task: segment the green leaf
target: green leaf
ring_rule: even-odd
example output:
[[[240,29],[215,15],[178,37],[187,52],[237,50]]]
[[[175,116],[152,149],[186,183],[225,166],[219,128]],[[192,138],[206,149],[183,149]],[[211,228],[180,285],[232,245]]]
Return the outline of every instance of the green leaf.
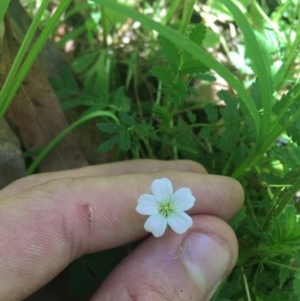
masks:
[[[193,111],[188,111],[187,114],[188,119],[191,124],[194,124],[195,123],[197,119],[195,113],[191,112]]]
[[[238,106],[237,108],[238,103],[236,99],[234,99],[228,91],[222,90],[219,93],[218,91],[218,96],[223,100],[225,101],[226,105],[225,107],[221,109],[221,112],[223,117],[225,121],[232,121],[236,118],[238,117]]]
[[[208,121],[211,123],[215,123],[218,119],[219,115],[218,116],[218,111],[215,106],[211,103],[207,103],[204,108],[204,110],[207,116]]]
[[[169,110],[165,107],[161,106],[157,104],[155,104],[152,109],[153,114],[158,118],[164,122],[167,126],[169,126],[171,119],[171,115],[170,117]]]
[[[270,151],[270,156],[275,158],[279,160],[286,168],[291,169],[296,169],[294,168],[300,167],[300,147],[292,145],[290,146],[282,147],[275,145]]]
[[[80,74],[88,71],[89,70],[90,70],[97,60],[99,56],[99,50],[95,51],[97,52],[90,52],[87,54],[82,55],[75,59],[72,65],[73,70],[78,74]]]
[[[131,105],[131,101],[125,94],[124,87],[122,86],[118,88],[113,94],[112,100],[115,107],[116,107],[121,111],[128,112],[130,109]]]
[[[179,72],[183,75],[200,75],[210,70],[209,69],[209,68],[200,62],[196,60],[195,61],[192,57],[186,58],[185,56],[185,60],[181,66]]]
[[[179,52],[177,46],[172,42],[161,36],[159,36],[158,39],[160,45],[164,55],[167,59],[169,63],[174,70],[178,70],[178,66],[179,66],[181,60]]]
[[[164,91],[170,102],[177,105],[179,107],[182,105],[185,100],[187,96],[187,87],[183,81],[179,78],[176,78],[171,84],[164,87]]]
[[[276,123],[280,123],[282,130],[286,130],[288,135],[292,138],[294,142],[300,143],[300,87],[300,83],[291,88],[288,93],[283,96],[281,100],[276,103],[273,107],[273,111],[277,116]]]
[[[287,128],[287,133],[293,140],[295,142],[300,145],[300,118],[293,123],[292,122],[291,126]]]
[[[187,94],[187,87],[186,85],[180,77],[176,77],[169,69],[162,67],[160,67],[156,66],[158,67],[153,67],[150,71],[150,73],[163,83],[163,87],[162,88],[165,94],[170,102],[177,105],[179,107],[186,98]]]
[[[121,123],[125,125],[126,126],[130,127],[136,124],[135,119],[131,116],[128,114],[124,112],[121,112],[119,113],[120,117]]]
[[[294,277],[293,284],[293,294],[295,298],[300,298],[299,297],[300,295],[300,270],[299,273],[298,271]],[[295,300],[297,299],[293,299]]]
[[[148,124],[144,121],[140,122],[142,123],[136,124],[136,125],[133,130],[139,136],[145,138],[152,136],[153,138],[154,134],[154,129],[152,125]]]
[[[79,89],[77,81],[71,68],[64,65],[61,69],[59,76],[55,77],[50,77],[49,80],[57,95],[61,100],[71,98],[77,97],[76,96],[80,95],[80,89]],[[70,102],[73,100],[76,104],[73,106],[76,106],[78,102],[78,99],[72,99]],[[69,106],[71,105],[70,103]]]
[[[108,123],[98,123],[97,126],[97,128],[103,132],[108,133],[115,133],[119,132],[121,128],[120,125],[116,124]]]
[[[206,27],[201,23],[194,25],[193,28],[188,36],[191,40],[200,46],[201,46],[205,37],[206,33]]]
[[[150,74],[155,77],[159,80],[164,84],[169,85],[174,79],[174,74],[168,69],[164,67],[154,66],[156,67],[152,67],[150,71]]]
[[[101,153],[107,152],[108,151],[112,149],[115,144],[119,142],[120,138],[120,136],[118,135],[116,135],[112,137],[108,140],[103,143],[98,147],[98,151]]]
[[[85,75],[84,88],[84,93],[87,95],[91,95],[98,98],[100,102],[108,102],[109,100],[108,95],[109,97],[109,81],[111,69],[110,67],[113,62],[113,55],[107,50],[102,50],[98,55],[96,59],[87,71]]]
[[[120,148],[124,151],[128,151],[130,147],[131,143],[131,138],[129,133],[128,130],[125,130],[119,134],[120,138],[119,136],[119,140]]]

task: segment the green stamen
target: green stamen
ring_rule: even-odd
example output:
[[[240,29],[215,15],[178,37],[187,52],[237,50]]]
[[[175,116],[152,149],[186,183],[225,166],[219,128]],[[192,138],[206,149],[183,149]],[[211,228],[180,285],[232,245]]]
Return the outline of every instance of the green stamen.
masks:
[[[160,204],[159,210],[159,213],[163,215],[164,217],[168,217],[174,210],[174,208],[173,203],[169,200],[165,201]]]

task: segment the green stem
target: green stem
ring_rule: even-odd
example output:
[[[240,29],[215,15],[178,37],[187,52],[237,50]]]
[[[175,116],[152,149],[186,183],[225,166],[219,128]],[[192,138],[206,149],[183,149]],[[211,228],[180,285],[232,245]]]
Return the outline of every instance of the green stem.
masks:
[[[297,192],[300,188],[300,177],[296,177],[296,179],[292,186],[293,187],[290,187],[284,195],[284,196],[280,198],[278,202],[278,206],[275,209],[272,215],[274,218],[274,216],[278,216],[291,201],[295,196]]]
[[[279,31],[277,23],[272,22],[272,21],[268,16],[263,10],[260,6],[256,0],[251,0],[251,3],[258,13],[262,18],[272,29],[283,42],[284,40],[284,38],[280,31]]]
[[[170,8],[169,6],[168,11],[166,15],[162,21],[163,24],[168,24],[170,22],[176,11],[182,2],[182,0],[173,0],[175,1],[171,1]]]
[[[247,278],[243,268],[240,268],[242,276],[242,277],[244,284],[246,295],[247,297],[247,301],[251,301],[252,300],[251,297],[249,287]]]
[[[48,154],[67,136],[70,132],[84,123],[94,118],[99,117],[108,117],[112,119],[117,123],[119,124],[119,121],[115,115],[110,112],[106,111],[95,111],[91,113],[86,115],[85,115],[67,127],[61,132],[52,140],[50,142],[39,154],[27,170],[27,174],[29,175],[33,173],[38,167]]]
[[[300,268],[294,267],[290,265],[286,265],[281,263],[270,261],[265,261],[264,264],[267,264],[280,267],[281,268],[290,270],[298,273],[300,272]]]
[[[185,34],[193,12],[194,7],[196,0],[186,0],[185,2],[184,0],[184,4],[183,15],[180,24],[179,31],[183,34]]]
[[[276,200],[272,206],[270,211],[269,211],[267,215],[264,224],[263,222],[262,230],[265,231],[269,225],[271,221],[275,211],[278,206],[279,201],[280,199],[280,195],[283,191],[284,188],[281,189],[281,190],[277,192],[275,196],[273,196],[273,200],[276,199]]]
[[[157,90],[157,94],[155,102],[155,104],[159,105],[161,103],[162,95],[162,82],[160,81],[159,80]]]

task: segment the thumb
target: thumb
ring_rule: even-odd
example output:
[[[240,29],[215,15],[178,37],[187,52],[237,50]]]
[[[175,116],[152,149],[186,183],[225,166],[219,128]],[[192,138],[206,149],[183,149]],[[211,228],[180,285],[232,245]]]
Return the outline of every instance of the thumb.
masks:
[[[210,216],[193,216],[194,223],[193,228],[183,235],[179,235],[174,233],[169,230],[163,237],[159,238],[150,237],[131,253],[111,275],[103,284],[101,288],[92,299],[92,301],[101,300],[107,300],[130,301],[137,300],[150,301],[154,300],[159,301],[166,301],[193,300],[206,301],[210,299],[218,286],[224,278],[232,269],[237,259],[238,249],[236,237],[230,227],[222,220],[216,217]]]

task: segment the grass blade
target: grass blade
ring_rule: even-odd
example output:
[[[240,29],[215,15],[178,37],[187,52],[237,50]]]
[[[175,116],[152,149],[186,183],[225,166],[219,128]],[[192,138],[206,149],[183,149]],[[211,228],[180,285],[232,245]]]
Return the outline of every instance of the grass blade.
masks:
[[[236,5],[230,0],[225,0],[224,4],[228,9],[230,11],[242,32],[243,32],[246,48],[252,63],[254,71],[257,77],[260,89],[263,109],[264,113],[262,117],[262,125],[260,133],[260,137],[263,142],[265,136],[267,135],[271,125],[272,107],[272,90],[270,76],[270,66],[267,62],[269,61],[265,56],[263,51],[256,38],[253,30],[244,15]]]
[[[6,13],[6,11],[10,2],[10,0],[1,0],[0,3],[0,24],[1,24]]]

